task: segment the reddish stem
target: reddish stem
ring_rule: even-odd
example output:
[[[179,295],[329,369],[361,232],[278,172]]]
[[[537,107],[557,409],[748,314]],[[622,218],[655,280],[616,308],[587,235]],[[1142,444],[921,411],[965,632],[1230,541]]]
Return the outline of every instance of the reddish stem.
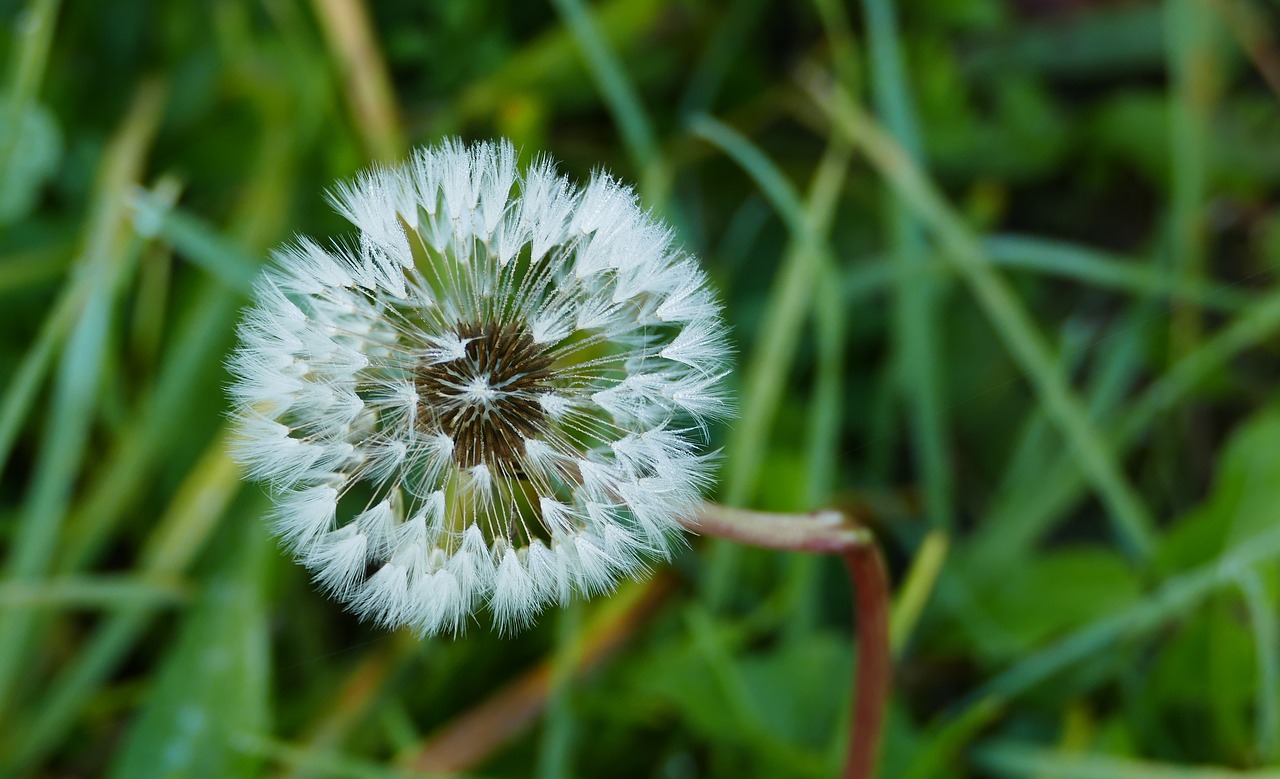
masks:
[[[855,591],[855,617],[858,633],[856,672],[854,680],[854,717],[844,775],[845,779],[871,779],[876,773],[884,714],[891,688],[892,671],[888,613],[889,583],[882,555],[877,545],[871,543],[847,550],[842,555]]]
[[[853,688],[853,714],[844,779],[873,779],[876,773],[884,714],[891,687],[892,670],[888,620],[889,584],[882,554],[871,533],[841,512],[827,510],[807,515],[770,514],[708,504],[683,524],[691,531],[750,545],[777,550],[841,554],[855,593],[854,613],[858,637]]]

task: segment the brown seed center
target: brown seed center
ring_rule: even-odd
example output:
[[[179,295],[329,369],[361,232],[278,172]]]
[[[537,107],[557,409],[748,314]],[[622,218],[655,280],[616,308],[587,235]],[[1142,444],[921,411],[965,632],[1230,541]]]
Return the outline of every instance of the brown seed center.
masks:
[[[459,325],[457,333],[465,344],[465,355],[447,362],[420,366],[415,370],[414,377],[418,398],[420,424],[429,432],[442,432],[454,440],[454,457],[459,466],[466,468],[481,464],[499,466],[516,464],[524,448],[521,440],[543,432],[547,420],[537,396],[549,390],[552,359],[525,328],[514,325],[468,323]]]

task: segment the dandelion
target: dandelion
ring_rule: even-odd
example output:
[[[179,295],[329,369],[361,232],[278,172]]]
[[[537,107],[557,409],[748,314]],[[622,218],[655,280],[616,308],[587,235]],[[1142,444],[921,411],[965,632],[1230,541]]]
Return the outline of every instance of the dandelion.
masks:
[[[711,456],[701,452],[707,422],[727,412],[721,384],[729,350],[718,304],[697,261],[675,247],[671,231],[641,210],[631,189],[598,172],[580,191],[543,158],[521,171],[510,143],[448,143],[420,151],[404,166],[375,169],[336,189],[332,203],[359,231],[345,246],[325,247],[305,238],[276,253],[239,328],[240,343],[231,361],[238,436],[235,457],[274,493],[273,529],[320,586],[359,615],[387,626],[408,625],[423,635],[460,632],[474,612],[487,605],[499,630],[520,628],[548,604],[607,591],[621,578],[642,572],[648,560],[668,553],[679,518],[694,508],[709,477]]]

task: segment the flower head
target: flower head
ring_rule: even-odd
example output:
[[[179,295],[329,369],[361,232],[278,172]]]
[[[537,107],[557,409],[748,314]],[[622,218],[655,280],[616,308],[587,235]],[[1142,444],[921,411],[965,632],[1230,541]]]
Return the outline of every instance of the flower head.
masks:
[[[499,629],[522,626],[546,604],[603,591],[667,550],[679,516],[696,505],[711,465],[697,444],[707,421],[727,410],[720,386],[729,352],[718,305],[697,262],[674,247],[671,232],[640,209],[633,191],[600,173],[579,191],[544,158],[521,172],[510,143],[450,143],[417,152],[406,166],[374,169],[336,190],[332,201],[359,231],[353,245],[328,249],[306,239],[276,253],[274,267],[260,278],[232,362],[240,463],[274,490],[273,528],[321,586],[362,616],[389,626],[410,625],[422,634],[460,631],[476,608],[487,604]]]

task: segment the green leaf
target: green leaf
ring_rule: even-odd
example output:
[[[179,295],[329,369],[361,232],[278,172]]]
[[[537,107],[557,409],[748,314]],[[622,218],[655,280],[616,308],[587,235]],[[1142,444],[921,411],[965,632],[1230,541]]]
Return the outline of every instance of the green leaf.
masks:
[[[1121,609],[1137,600],[1140,593],[1139,582],[1131,565],[1118,553],[1101,548],[1077,547],[1045,554],[1036,561],[1022,564],[993,566],[977,564],[968,573],[971,596],[988,621],[1000,629],[988,635],[981,647],[991,659],[1014,657],[1070,629]]]
[[[649,659],[653,666],[636,670],[637,691],[645,696],[647,704],[658,708],[674,707],[697,740],[719,742],[795,765],[803,750],[820,750],[828,746],[849,696],[852,652],[848,638],[832,632],[813,632],[802,641],[784,643],[772,649],[738,656],[729,648],[733,641],[724,627],[703,618],[694,643]]]
[[[1156,569],[1166,573],[1210,562],[1226,547],[1274,525],[1280,500],[1280,409],[1273,408],[1258,415],[1239,427],[1223,452],[1212,493],[1206,502],[1179,521],[1169,532],[1156,559]]]

